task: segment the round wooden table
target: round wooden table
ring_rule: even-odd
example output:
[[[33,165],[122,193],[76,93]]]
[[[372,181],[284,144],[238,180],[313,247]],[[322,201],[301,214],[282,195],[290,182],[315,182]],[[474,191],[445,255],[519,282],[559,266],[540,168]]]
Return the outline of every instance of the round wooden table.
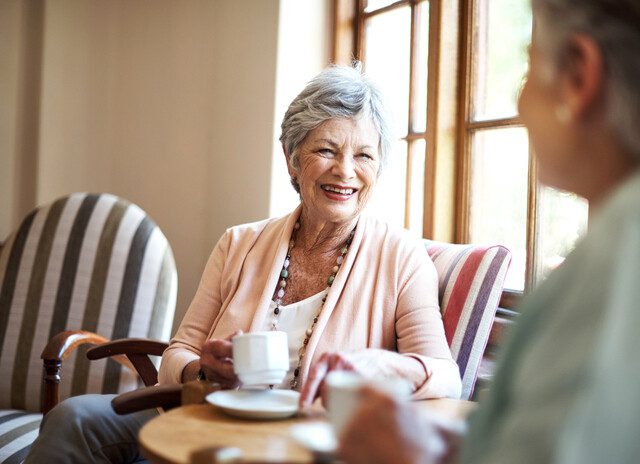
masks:
[[[159,464],[190,464],[194,452],[210,447],[235,447],[241,450],[243,460],[250,461],[298,463],[310,463],[314,461],[312,453],[295,442],[290,433],[291,427],[305,422],[325,420],[321,413],[308,417],[296,417],[284,420],[251,420],[235,418],[227,415],[213,405],[207,404],[181,406],[158,416],[144,425],[139,434],[139,442],[143,456],[153,462]],[[464,418],[473,407],[474,403],[460,400],[440,399],[416,402],[416,407],[435,411],[443,416],[453,418]]]

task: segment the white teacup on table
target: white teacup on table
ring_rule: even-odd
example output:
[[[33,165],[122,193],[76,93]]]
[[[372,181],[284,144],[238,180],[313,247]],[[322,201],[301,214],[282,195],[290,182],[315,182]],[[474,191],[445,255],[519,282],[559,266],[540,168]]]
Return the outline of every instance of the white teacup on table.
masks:
[[[263,331],[241,334],[232,338],[232,346],[234,365],[234,370],[243,385],[247,387],[266,387],[280,384],[284,379],[289,368],[289,356],[286,332],[278,331]]]
[[[412,391],[411,386],[408,381],[401,379],[380,379],[378,380],[368,379],[353,372],[343,371],[333,371],[328,374],[325,380],[328,395],[327,404],[328,415],[333,429],[336,436],[340,436],[345,426],[351,418],[359,405],[361,398],[359,391],[364,386],[370,386],[387,393],[399,400],[408,400]]]
[[[295,414],[298,410],[299,393],[291,390],[279,389],[270,390],[268,386],[281,384],[286,376],[289,368],[289,355],[286,332],[278,331],[266,331],[241,334],[232,338],[232,349],[234,365],[234,370],[242,384],[242,388],[238,390],[223,390],[215,392],[207,396],[206,400],[231,415],[244,418],[255,419],[279,419],[289,417]]]

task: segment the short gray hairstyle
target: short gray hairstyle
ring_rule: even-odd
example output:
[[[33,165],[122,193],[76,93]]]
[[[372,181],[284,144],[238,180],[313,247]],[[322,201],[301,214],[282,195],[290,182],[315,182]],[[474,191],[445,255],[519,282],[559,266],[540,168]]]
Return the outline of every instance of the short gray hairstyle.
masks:
[[[309,131],[317,127],[327,120],[335,118],[355,118],[362,115],[370,117],[379,135],[380,173],[385,165],[392,145],[391,120],[380,91],[362,72],[360,62],[354,62],[353,67],[333,65],[326,68],[309,82],[300,94],[294,98],[284,116],[281,126],[280,140],[295,169],[299,168],[296,150],[306,137]]]
[[[576,33],[583,33],[596,42],[602,51],[606,76],[606,113],[607,123],[625,147],[636,159],[640,159],[640,60],[640,2],[636,0],[532,0],[534,14],[541,26],[536,38],[545,50],[551,53],[555,70],[562,69],[566,58],[568,39]]]

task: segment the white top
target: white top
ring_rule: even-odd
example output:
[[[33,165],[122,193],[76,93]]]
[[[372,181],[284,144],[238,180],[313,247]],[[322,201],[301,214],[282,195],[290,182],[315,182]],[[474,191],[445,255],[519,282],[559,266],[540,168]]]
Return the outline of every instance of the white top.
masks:
[[[277,330],[287,332],[290,365],[289,363],[289,370],[282,384],[276,386],[276,388],[289,389],[291,380],[293,379],[293,373],[298,364],[299,358],[298,352],[304,340],[306,331],[311,325],[314,317],[318,312],[322,303],[322,298],[327,291],[324,290],[303,300],[284,306],[280,306],[280,312],[278,316]],[[266,318],[261,329],[267,331],[272,330],[273,312],[275,308],[275,303],[271,300],[270,307],[270,313],[272,317]]]

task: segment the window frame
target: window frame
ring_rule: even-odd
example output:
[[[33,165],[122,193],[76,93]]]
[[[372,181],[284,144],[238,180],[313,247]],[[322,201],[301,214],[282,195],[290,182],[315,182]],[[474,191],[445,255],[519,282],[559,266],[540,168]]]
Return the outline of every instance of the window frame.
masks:
[[[465,0],[462,5],[461,19],[463,24],[461,28],[464,32],[461,49],[461,61],[459,109],[460,113],[458,127],[459,161],[458,194],[457,192],[455,239],[457,243],[468,243],[470,239],[470,198],[472,151],[472,140],[474,132],[484,129],[494,129],[514,127],[525,127],[518,115],[512,117],[474,121],[472,116],[473,112],[473,34],[470,33],[474,28],[476,0]],[[504,289],[500,300],[499,307],[512,309],[518,306],[523,297],[535,284],[535,270],[537,266],[537,239],[539,228],[538,202],[540,186],[538,180],[536,162],[529,142],[528,165],[526,244],[526,256],[524,290]]]
[[[524,127],[518,116],[498,119],[472,121],[473,28],[476,0],[398,0],[371,12],[365,12],[366,0],[333,0],[334,24],[332,62],[348,65],[354,58],[361,61],[364,55],[365,22],[368,18],[405,6],[412,7],[409,104],[407,136],[402,138],[407,142],[407,179],[411,179],[411,142],[422,137],[426,143],[423,215],[423,237],[458,243],[469,243],[469,216],[471,173],[471,141],[474,132],[481,129],[512,127]],[[414,51],[417,43],[415,28],[417,3],[429,3],[429,25],[427,103],[427,127],[424,133],[412,133],[412,113],[415,79]],[[504,289],[500,302],[500,308],[516,308],[523,296],[535,283],[535,276],[539,219],[537,204],[540,190],[535,160],[529,147],[528,187],[526,237],[526,270],[524,291]],[[405,190],[405,213],[410,207],[410,186],[408,181]],[[506,310],[502,315],[511,319],[514,313]],[[407,227],[408,216],[406,212],[404,222]]]

